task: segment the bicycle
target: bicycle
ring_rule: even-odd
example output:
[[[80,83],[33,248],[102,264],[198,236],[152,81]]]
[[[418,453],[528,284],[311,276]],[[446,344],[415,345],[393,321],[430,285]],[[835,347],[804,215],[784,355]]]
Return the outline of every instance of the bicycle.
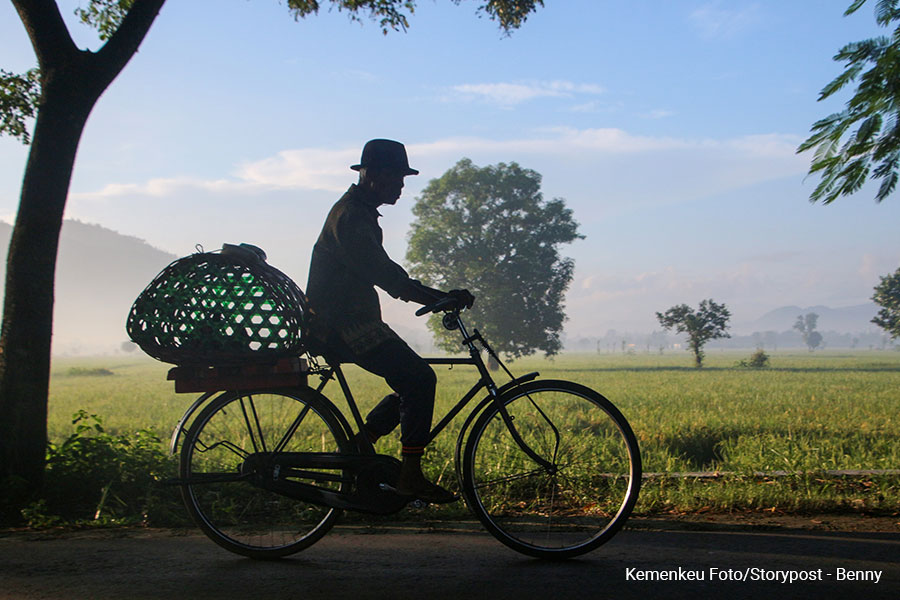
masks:
[[[207,536],[229,551],[257,559],[275,559],[307,548],[326,535],[343,509],[385,515],[401,511],[412,499],[396,494],[393,487],[401,462],[392,456],[377,454],[369,441],[358,442],[348,418],[321,392],[336,377],[358,432],[364,421],[338,362],[307,352],[302,379],[248,380],[233,375],[227,390],[207,391],[187,410],[173,433],[171,445],[174,454],[183,435],[178,482],[190,516]],[[641,481],[641,461],[636,439],[625,417],[605,397],[583,385],[567,381],[537,379],[537,371],[515,378],[476,328],[470,335],[451,297],[417,310],[416,316],[443,311],[443,326],[459,332],[469,357],[425,359],[431,365],[474,365],[480,378],[431,430],[429,443],[484,389],[486,393],[469,413],[456,439],[456,475],[465,501],[489,533],[514,550],[534,557],[556,559],[574,557],[598,548],[619,531],[635,506]],[[500,364],[511,381],[497,386],[482,357],[481,349]],[[307,385],[309,376],[319,376],[317,387]]]

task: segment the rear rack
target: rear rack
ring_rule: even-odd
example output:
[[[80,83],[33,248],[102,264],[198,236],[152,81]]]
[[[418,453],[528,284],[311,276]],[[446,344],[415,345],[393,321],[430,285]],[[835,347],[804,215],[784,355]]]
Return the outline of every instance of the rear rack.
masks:
[[[287,357],[272,363],[251,364],[236,366],[178,366],[169,370],[167,380],[174,380],[176,393],[212,392],[216,391],[235,390],[264,389],[306,386],[309,369],[307,360],[299,357]]]

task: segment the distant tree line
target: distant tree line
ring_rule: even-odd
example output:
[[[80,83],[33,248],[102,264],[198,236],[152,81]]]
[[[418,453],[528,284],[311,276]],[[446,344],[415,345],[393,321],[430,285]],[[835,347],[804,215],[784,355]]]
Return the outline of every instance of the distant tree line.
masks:
[[[683,336],[658,332],[644,332],[611,330],[603,336],[568,336],[563,343],[564,350],[572,352],[595,352],[601,354],[656,354],[674,351],[676,343],[681,350],[686,346]],[[771,351],[807,348],[799,332],[795,330],[774,331],[769,330],[740,335],[732,334],[731,338],[710,341],[706,347],[713,349],[754,349],[759,348]],[[819,348],[864,349],[884,349],[892,347],[890,336],[881,331],[861,332],[852,333],[831,331],[820,331],[822,338]]]

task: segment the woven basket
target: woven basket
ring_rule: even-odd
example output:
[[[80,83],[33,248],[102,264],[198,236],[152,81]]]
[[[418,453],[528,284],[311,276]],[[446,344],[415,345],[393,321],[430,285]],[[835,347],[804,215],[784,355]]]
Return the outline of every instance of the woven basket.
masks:
[[[306,310],[305,296],[296,284],[283,273],[265,262],[265,253],[248,245],[234,246],[226,244],[221,252],[201,252],[176,260],[158,274],[133,303],[126,326],[129,337],[149,355],[164,362],[180,365],[227,365],[276,360],[280,357],[302,353],[301,327]]]

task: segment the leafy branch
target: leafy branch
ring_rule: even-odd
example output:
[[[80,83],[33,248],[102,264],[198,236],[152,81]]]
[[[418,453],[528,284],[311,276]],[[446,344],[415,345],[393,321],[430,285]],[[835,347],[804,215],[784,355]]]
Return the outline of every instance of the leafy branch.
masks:
[[[810,137],[798,147],[797,153],[815,149],[809,174],[820,174],[821,180],[810,196],[810,201],[828,204],[840,197],[855,194],[870,178],[881,181],[875,199],[879,203],[894,191],[900,178],[900,56],[900,24],[890,37],[884,36],[847,44],[834,57],[834,61],[845,62],[844,71],[822,89],[818,101],[825,100],[852,83],[859,82],[856,91],[842,111],[830,115],[813,124]],[[875,11],[876,22],[884,28],[900,19],[899,0],[878,0]],[[855,0],[844,15],[855,13],[867,0]]]

